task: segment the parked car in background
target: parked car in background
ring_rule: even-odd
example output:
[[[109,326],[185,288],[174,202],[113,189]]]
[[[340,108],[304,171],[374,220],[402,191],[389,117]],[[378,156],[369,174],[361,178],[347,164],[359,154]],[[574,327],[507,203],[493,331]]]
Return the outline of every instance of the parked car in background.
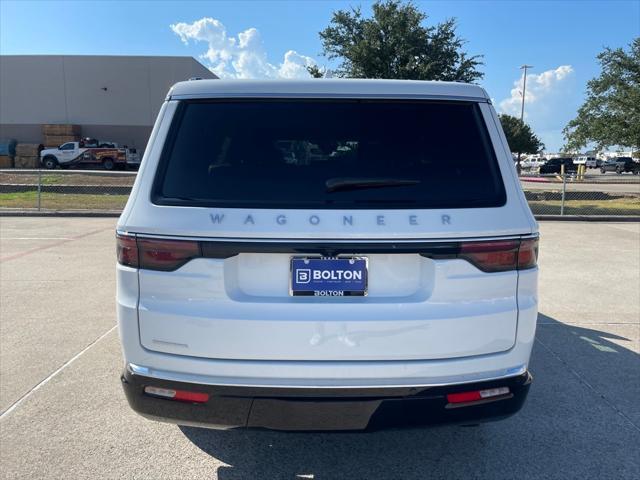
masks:
[[[635,161],[634,161],[632,157],[617,157],[614,159],[615,165],[615,169],[614,171],[618,174],[627,173],[640,174],[640,163]]]
[[[598,166],[596,157],[588,156],[579,156],[574,159],[574,163],[578,165],[582,164],[583,166],[584,164],[586,168],[597,168],[597,165]]]
[[[559,157],[557,158],[552,158],[539,167],[539,173],[544,174],[556,174],[561,173],[563,164],[565,173],[574,172],[578,169],[576,165],[571,157]]]
[[[531,170],[535,170],[539,168],[541,165],[545,163],[545,159],[535,158],[528,158],[521,162],[522,168]]]
[[[617,162],[615,158],[611,158],[609,159],[603,160],[600,166],[600,170],[603,174],[607,172],[615,172],[617,168]]]
[[[603,161],[602,162],[599,167],[602,173],[611,172],[615,172],[619,174],[623,173],[628,172],[636,174],[639,173],[640,166],[640,162],[636,161],[631,157],[613,157]]]

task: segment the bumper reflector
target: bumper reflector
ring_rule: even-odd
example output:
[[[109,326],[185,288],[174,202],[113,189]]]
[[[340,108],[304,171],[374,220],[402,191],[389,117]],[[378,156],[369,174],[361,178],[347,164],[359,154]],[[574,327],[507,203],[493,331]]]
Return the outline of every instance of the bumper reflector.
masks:
[[[473,402],[509,394],[509,387],[500,387],[496,388],[482,390],[465,392],[450,394],[447,395],[447,401],[450,403],[462,403]]]
[[[144,391],[146,394],[167,399],[175,400],[194,403],[204,403],[208,401],[209,397],[208,393],[203,393],[186,391],[160,388],[149,386],[145,386]]]

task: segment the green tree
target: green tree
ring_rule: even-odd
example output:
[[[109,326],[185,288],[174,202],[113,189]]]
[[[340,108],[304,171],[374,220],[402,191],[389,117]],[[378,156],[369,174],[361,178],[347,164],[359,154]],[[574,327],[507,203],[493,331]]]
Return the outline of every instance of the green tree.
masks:
[[[579,149],[592,142],[600,149],[616,145],[640,149],[640,37],[633,39],[628,52],[621,48],[614,50],[607,48],[597,56],[601,69],[600,76],[589,81],[587,85],[587,99],[577,112],[577,117],[569,122],[563,131],[566,141],[566,149]]]
[[[378,0],[372,6],[373,14],[372,18],[364,18],[359,7],[334,12],[329,26],[320,32],[325,56],[331,59],[338,59],[342,62],[334,74],[341,77],[434,80],[474,82],[482,78],[484,74],[476,68],[482,64],[480,56],[468,56],[463,50],[464,40],[457,36],[455,18],[433,26],[425,26],[424,22],[428,17],[411,2],[405,3],[398,0]]]
[[[507,140],[511,152],[518,154],[517,160],[519,173],[520,169],[520,158],[522,153],[538,153],[546,147],[535,134],[529,125],[518,118],[507,114],[500,114],[499,118]]]
[[[306,67],[311,77],[316,78],[322,78],[325,76],[326,70],[325,68],[321,68],[316,65],[311,65]]]

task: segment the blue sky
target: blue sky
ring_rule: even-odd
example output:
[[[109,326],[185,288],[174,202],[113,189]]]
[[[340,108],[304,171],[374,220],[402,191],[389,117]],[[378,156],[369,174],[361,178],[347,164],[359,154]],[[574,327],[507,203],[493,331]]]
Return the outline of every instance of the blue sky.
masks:
[[[371,8],[367,1],[248,1],[218,2],[54,1],[39,2],[0,0],[0,54],[58,54],[191,55],[223,75],[234,77],[294,77],[304,74],[304,64],[315,63],[332,66],[321,54],[322,49],[318,34],[328,23],[334,10],[360,4],[367,13]],[[466,50],[471,54],[484,54],[484,78],[480,83],[487,89],[499,111],[519,114],[518,67],[525,62],[534,66],[527,84],[526,118],[546,144],[548,152],[556,150],[562,145],[561,128],[572,118],[584,98],[586,82],[600,71],[595,57],[605,46],[616,47],[625,46],[640,33],[640,1],[416,1],[417,5],[429,15],[428,24],[453,17],[458,20],[458,33],[467,40]]]

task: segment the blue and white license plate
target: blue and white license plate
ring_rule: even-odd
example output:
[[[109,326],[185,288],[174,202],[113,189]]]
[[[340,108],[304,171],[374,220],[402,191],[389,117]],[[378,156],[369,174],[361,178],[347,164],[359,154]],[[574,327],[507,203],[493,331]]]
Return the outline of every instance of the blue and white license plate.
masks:
[[[363,296],[367,294],[367,257],[332,258],[294,257],[291,260],[291,283],[290,294],[296,296]]]

